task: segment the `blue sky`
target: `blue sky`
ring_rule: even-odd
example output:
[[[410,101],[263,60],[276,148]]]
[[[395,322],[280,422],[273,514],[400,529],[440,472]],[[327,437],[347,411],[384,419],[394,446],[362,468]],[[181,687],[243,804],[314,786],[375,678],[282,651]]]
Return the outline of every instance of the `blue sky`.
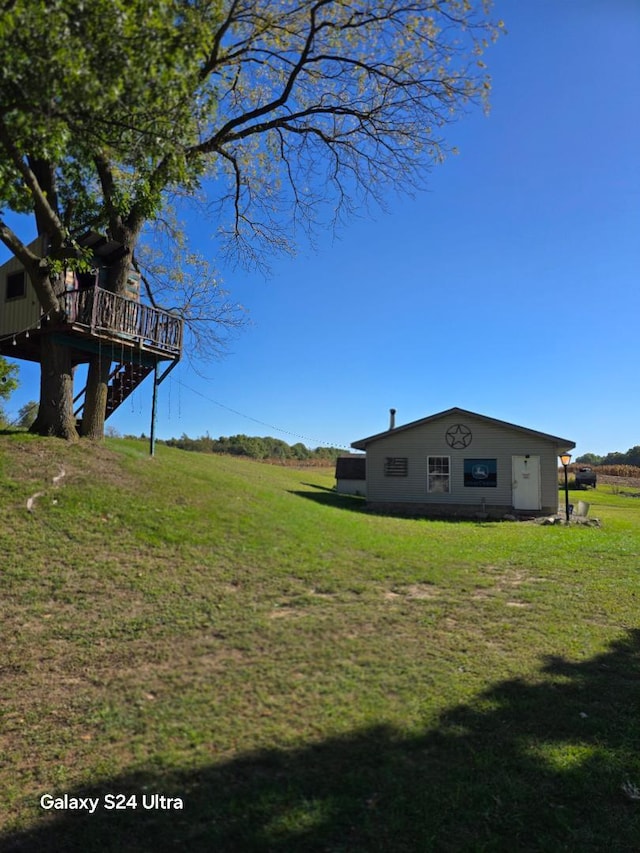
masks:
[[[635,0],[498,0],[493,8],[509,31],[485,56],[494,83],[490,116],[474,111],[447,129],[447,141],[461,150],[431,173],[428,190],[412,199],[388,197],[388,212],[351,220],[336,236],[324,234],[313,251],[302,243],[296,258],[273,259],[271,276],[220,268],[231,297],[246,306],[252,323],[235,338],[225,359],[199,367],[200,376],[184,360],[160,388],[157,436],[251,434],[343,446],[388,427],[388,408],[395,407],[399,425],[455,406],[575,440],[577,453],[623,451],[640,442],[637,319],[640,314],[640,169],[640,4]],[[144,384],[107,423],[122,433],[149,433],[150,389]],[[6,407],[11,411],[37,396],[38,375],[32,366],[21,364],[22,386]],[[211,224],[193,224],[194,245],[207,254]]]

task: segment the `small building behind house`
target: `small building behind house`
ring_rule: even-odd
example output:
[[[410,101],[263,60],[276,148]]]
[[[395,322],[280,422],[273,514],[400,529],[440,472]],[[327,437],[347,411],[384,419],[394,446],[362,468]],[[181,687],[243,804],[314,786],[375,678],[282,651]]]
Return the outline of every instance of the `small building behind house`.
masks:
[[[363,454],[350,454],[341,456],[336,459],[336,491],[341,494],[348,494],[366,497],[366,456]]]
[[[353,449],[366,452],[366,503],[372,510],[420,516],[478,517],[532,516],[558,513],[558,456],[574,448],[574,441],[455,407],[401,426],[395,427],[395,410],[391,410],[391,421],[389,430],[352,442]]]

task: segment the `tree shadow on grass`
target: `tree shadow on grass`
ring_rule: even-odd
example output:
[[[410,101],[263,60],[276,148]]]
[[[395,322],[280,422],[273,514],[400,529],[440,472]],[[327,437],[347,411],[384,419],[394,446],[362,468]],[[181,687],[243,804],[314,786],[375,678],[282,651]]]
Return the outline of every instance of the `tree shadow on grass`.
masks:
[[[107,811],[101,806],[93,816],[70,812],[43,819],[24,833],[0,837],[2,851],[62,851],[147,853],[178,850],[223,853],[404,853],[476,851],[638,851],[640,847],[640,806],[629,783],[640,784],[640,631],[634,631],[611,645],[607,652],[577,664],[558,658],[547,660],[534,681],[514,679],[498,683],[468,704],[453,707],[420,735],[411,737],[389,726],[378,726],[294,750],[265,750],[189,773],[152,771],[112,779],[100,787],[66,793],[103,798],[107,791],[137,795],[137,810]],[[144,810],[140,803],[143,791],[182,797],[184,811]]]
[[[357,513],[361,513],[373,516],[399,519],[405,521],[436,521],[448,524],[474,524],[483,526],[490,524],[503,523],[502,519],[497,518],[489,519],[479,519],[463,515],[459,516],[435,514],[431,516],[418,512],[412,512],[410,507],[403,511],[395,512],[389,509],[377,509],[367,505],[366,497],[338,493],[332,489],[314,484],[301,483],[317,491],[288,490],[290,494],[307,499],[319,505],[332,507]]]
[[[365,513],[369,512],[366,505],[366,501],[363,497],[344,494],[339,493],[332,489],[312,484],[302,484],[314,489],[314,491],[290,490],[290,494],[298,496],[324,506],[328,506],[359,513]]]
[[[320,485],[316,483],[310,483],[302,482],[301,485],[310,488],[330,493],[336,495],[338,493],[334,487],[329,487]]]

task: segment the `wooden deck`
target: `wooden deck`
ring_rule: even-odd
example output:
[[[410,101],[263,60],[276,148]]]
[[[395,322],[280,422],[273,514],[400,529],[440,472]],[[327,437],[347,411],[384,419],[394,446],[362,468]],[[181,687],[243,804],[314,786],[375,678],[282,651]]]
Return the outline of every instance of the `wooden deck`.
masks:
[[[167,311],[149,306],[96,286],[91,289],[68,291],[59,298],[66,317],[66,326],[72,330],[102,339],[115,340],[124,346],[146,350],[172,358],[179,358],[182,350],[183,338],[183,319]]]

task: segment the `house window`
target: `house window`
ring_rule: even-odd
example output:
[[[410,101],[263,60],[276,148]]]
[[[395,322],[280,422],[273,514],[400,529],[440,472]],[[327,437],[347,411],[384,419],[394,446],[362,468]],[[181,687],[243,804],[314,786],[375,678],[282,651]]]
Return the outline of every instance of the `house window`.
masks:
[[[7,274],[6,285],[6,301],[25,297],[26,293],[25,276],[24,271]]]
[[[450,456],[429,456],[427,460],[428,473],[427,486],[428,493],[450,493]]]
[[[403,477],[408,475],[408,458],[404,457],[386,457],[384,465],[384,472],[385,476],[394,476]]]

